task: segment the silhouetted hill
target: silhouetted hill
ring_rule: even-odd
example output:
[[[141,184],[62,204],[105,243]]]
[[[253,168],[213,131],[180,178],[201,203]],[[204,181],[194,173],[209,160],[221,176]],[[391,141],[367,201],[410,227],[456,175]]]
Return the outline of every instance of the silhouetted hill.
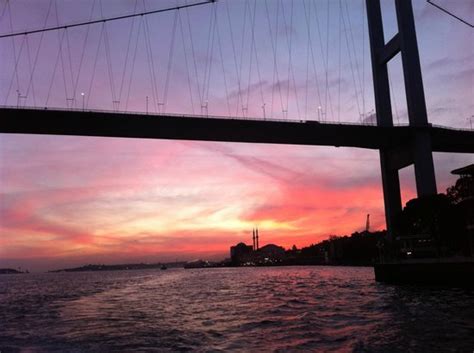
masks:
[[[167,267],[183,267],[185,263],[181,262],[176,262],[174,263],[161,263],[147,264],[143,263],[137,264],[118,264],[114,265],[94,264],[90,264],[79,267],[73,268],[61,269],[48,272],[72,272],[95,271],[106,271],[129,270],[154,269],[161,268],[164,264]]]
[[[9,268],[0,268],[0,274],[24,274],[29,272],[27,271],[25,272]]]

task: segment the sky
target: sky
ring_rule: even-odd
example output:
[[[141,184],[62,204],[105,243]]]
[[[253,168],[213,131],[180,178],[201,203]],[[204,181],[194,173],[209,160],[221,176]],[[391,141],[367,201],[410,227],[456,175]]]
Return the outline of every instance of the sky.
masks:
[[[302,247],[330,237],[364,230],[366,215],[370,214],[371,230],[385,229],[378,151],[326,147],[105,138],[0,134],[0,267],[20,267],[36,271],[94,263],[146,262],[225,258],[231,245],[244,240],[250,244],[253,226],[259,228],[261,246],[270,243]],[[3,105],[210,115],[362,123],[373,123],[374,105],[367,28],[363,1],[287,0],[221,0],[214,4],[102,24],[0,40],[0,100]],[[469,129],[474,106],[474,41],[472,29],[421,0],[413,2],[429,120],[434,124]],[[0,0],[0,33],[8,33],[174,6],[186,1],[64,0],[10,1]],[[456,181],[449,171],[474,162],[473,155],[435,153],[434,158],[439,193]],[[407,118],[400,59],[396,57],[389,65],[395,124],[407,123]],[[473,23],[474,3],[469,0],[440,1],[436,3]],[[413,166],[400,170],[403,203],[416,196]],[[382,0],[386,41],[397,32],[392,0]]]

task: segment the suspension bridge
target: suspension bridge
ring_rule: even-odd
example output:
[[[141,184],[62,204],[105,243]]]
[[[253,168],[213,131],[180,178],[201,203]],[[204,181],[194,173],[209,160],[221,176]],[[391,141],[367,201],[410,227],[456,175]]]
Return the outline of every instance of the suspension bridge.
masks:
[[[15,31],[12,23],[15,18],[10,1],[6,1],[0,17],[8,30],[0,39],[11,43],[10,71],[1,73],[4,103],[0,110],[0,133],[7,133],[172,139],[368,148],[380,151],[387,226],[390,233],[401,204],[398,170],[414,163],[418,196],[437,193],[432,152],[474,153],[474,131],[432,125],[428,122],[411,1],[394,0],[399,31],[386,42],[379,0],[365,0],[358,21],[361,27],[368,23],[368,40],[362,28],[362,54],[357,52],[356,37],[350,6],[347,1],[330,2],[304,1],[298,9],[292,2],[243,0],[243,16],[241,26],[232,21],[229,1],[170,2],[173,6],[156,10],[149,9],[145,0],[137,0],[132,13],[106,17],[101,1],[94,0],[86,20],[82,22],[64,22],[59,15],[61,10],[56,0],[46,1],[43,28]],[[401,55],[406,97],[406,113],[399,112],[400,99],[394,92],[394,80],[389,77],[388,62],[399,54]],[[299,24],[305,34],[303,50],[297,48],[298,37],[292,33]],[[370,58],[373,89],[366,89],[366,63]],[[155,29],[150,15],[163,17]],[[160,37],[160,48],[153,44],[156,37]],[[113,37],[117,32],[121,38],[114,43]],[[263,33],[263,44],[256,38]],[[356,116],[351,121],[344,116]]]
[[[301,145],[352,147],[371,149],[393,149],[400,145],[408,146],[419,131],[427,131],[431,138],[433,150],[437,152],[474,153],[473,134],[470,130],[453,129],[437,126],[414,127],[408,126],[387,127],[372,125],[295,120],[226,117],[171,114],[156,114],[98,111],[31,109],[21,109],[4,107],[0,109],[2,115],[1,132],[7,133],[87,136],[137,138],[148,138],[178,140],[284,144]]]

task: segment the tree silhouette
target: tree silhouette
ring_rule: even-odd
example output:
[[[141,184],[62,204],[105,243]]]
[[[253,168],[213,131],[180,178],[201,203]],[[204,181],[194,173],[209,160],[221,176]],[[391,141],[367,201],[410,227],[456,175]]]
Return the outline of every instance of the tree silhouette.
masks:
[[[447,189],[447,195],[450,200],[455,204],[457,204],[467,199],[474,197],[474,175],[466,175],[460,177],[455,184]]]
[[[449,253],[454,253],[458,252],[463,248],[465,239],[462,214],[458,210],[449,197],[443,194],[438,194],[410,200],[404,208],[398,220],[397,227],[397,234],[405,236],[428,236],[435,240],[439,250],[443,249]]]

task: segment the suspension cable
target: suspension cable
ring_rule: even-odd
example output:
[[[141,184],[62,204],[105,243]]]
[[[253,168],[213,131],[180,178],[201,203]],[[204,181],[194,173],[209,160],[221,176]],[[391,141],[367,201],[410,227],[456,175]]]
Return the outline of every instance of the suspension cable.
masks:
[[[142,24],[143,21],[139,21],[134,51],[131,67],[130,78],[128,83],[127,96],[125,106],[125,110],[128,111],[128,106],[130,95],[131,88],[133,79],[133,75],[135,66],[137,52]]]
[[[59,48],[60,48],[60,54],[61,67],[63,79],[64,89],[65,95],[66,107],[68,107],[68,89],[66,79],[65,68],[63,54],[63,50],[62,48],[63,42],[62,42],[65,37],[66,32],[67,34],[67,29],[65,29],[64,28],[62,37],[61,38],[60,31],[57,32],[58,36],[58,41],[59,39],[61,43]],[[57,0],[54,0],[55,9],[55,13],[57,25],[59,25],[59,18]]]
[[[338,1],[339,5],[339,14],[338,19],[339,17],[338,38],[338,104],[338,122],[340,122],[341,104],[341,53],[342,31],[342,24],[341,11],[342,7],[341,4],[341,0]]]
[[[306,55],[306,62],[305,81],[305,100],[304,104],[305,108],[305,120],[307,120],[308,108],[308,99],[309,79],[309,68],[310,48],[310,38],[308,34],[307,38]],[[306,0],[303,0],[303,5],[305,1]]]
[[[194,73],[196,81],[197,88],[200,101],[200,105],[204,104],[202,103],[202,97],[200,85],[200,81],[197,68],[197,61],[195,51],[193,36],[192,34],[193,32],[191,29],[191,22],[188,9],[186,9],[186,12],[189,36],[190,38],[192,55],[193,59]],[[185,0],[185,4],[187,4],[187,0]]]
[[[247,94],[245,106],[248,109],[250,93],[250,86],[252,75],[253,52],[254,46],[254,34],[255,20],[255,16],[256,8],[255,10],[256,3],[254,0],[254,13],[252,17],[252,15],[251,9],[249,4],[250,13],[251,33],[250,51],[249,60],[249,72],[248,77]]]
[[[68,30],[64,30],[66,31],[65,37],[66,35],[66,44],[68,57],[70,72],[71,86],[73,93],[72,98],[71,96],[72,102],[73,107],[74,105],[75,100],[74,89],[74,77],[72,60],[71,49],[69,36],[69,32]]]
[[[316,85],[318,98],[319,102],[319,106],[321,106],[322,102],[321,95],[321,91],[316,67],[314,50],[313,45],[311,34],[310,17],[311,19],[310,13],[311,15],[311,1],[309,4],[309,10],[306,10],[306,2],[307,1],[303,0],[304,11],[305,15],[305,19],[307,27],[308,43],[309,41],[313,69],[315,77],[315,81]]]
[[[271,45],[273,53],[273,74],[272,85],[271,108],[271,116],[273,116],[274,100],[275,78],[276,76],[280,98],[280,102],[282,111],[284,110],[283,105],[283,101],[280,82],[278,70],[277,55],[277,51],[278,47],[277,46],[278,42],[276,38],[278,30],[279,10],[280,6],[279,5],[279,0],[277,3],[277,9],[275,29],[275,41],[273,37],[273,32],[271,24],[268,6],[267,0],[264,0],[265,2],[266,15],[269,28],[270,38]]]
[[[58,55],[57,55],[54,67],[54,69],[51,81],[49,87],[47,96],[45,104],[45,108],[46,106],[47,108],[51,92],[54,82],[55,77],[59,62],[59,58],[61,51],[63,41],[64,37],[65,31],[63,31],[63,35],[59,38],[59,42]]]
[[[42,43],[44,35],[43,32],[40,36],[38,47],[36,51],[35,57],[29,80],[27,89],[25,94],[23,94],[27,97],[28,97],[30,89],[31,86],[34,92],[33,86],[33,78],[37,63],[39,55],[40,50],[42,46]],[[45,28],[51,11],[53,0],[50,0],[49,3],[43,27]],[[2,19],[9,3],[10,2],[7,2],[4,8],[4,12],[2,14]],[[36,104],[35,94],[33,92],[34,104],[35,106]],[[27,45],[28,47],[28,43],[27,41]],[[13,42],[13,37],[12,40]]]
[[[212,34],[211,46],[209,56],[209,61],[208,74],[206,90],[206,102],[208,102],[209,96],[210,85],[212,65],[214,52],[214,47],[216,32],[216,21],[217,17],[216,15],[217,11],[217,7],[215,6],[214,5],[213,12],[213,18],[214,16]],[[206,109],[208,112],[208,108],[206,105]]]
[[[243,67],[243,58],[245,42],[246,26],[247,19],[248,5],[248,0],[245,0],[244,10],[244,14],[242,30],[241,39],[240,60],[239,71],[238,76],[239,74],[239,80],[242,84],[243,87],[242,73]],[[237,106],[237,114],[239,109],[240,108],[242,109],[242,116],[245,117],[244,112],[244,104],[243,97],[240,103],[241,107],[239,107],[239,103]],[[250,82],[248,82],[249,86]],[[249,107],[245,107],[246,109]]]
[[[4,105],[7,105],[8,99],[9,98],[12,87],[15,80],[15,76],[17,75],[19,60],[21,56],[22,51],[24,46],[26,36],[24,36],[20,46],[20,49],[18,55],[14,61],[14,71],[12,74],[12,78],[11,78],[8,90],[7,95],[4,102]],[[20,93],[19,89],[17,89],[17,93],[19,93]],[[19,98],[19,94],[18,94],[18,98]]]
[[[318,10],[315,3],[314,14],[316,21],[317,27],[320,46],[321,55],[325,73],[327,72],[329,63],[327,62],[322,38],[319,18],[318,14]],[[334,116],[333,112],[331,94],[329,90],[328,89],[328,81],[326,85],[325,98],[325,105],[323,111],[327,119],[327,113],[328,109],[327,106],[329,100],[329,105],[331,113],[331,116]],[[329,33],[326,34],[329,35]],[[329,7],[329,2],[328,5]]]
[[[352,45],[355,64],[355,68],[356,78],[358,79],[360,92],[362,92],[363,91],[362,82],[361,76],[359,68],[359,64],[357,60],[357,52],[354,37],[351,20],[351,18],[348,7],[348,3],[346,0],[345,5],[345,9],[346,9],[348,25],[350,37],[351,41],[350,42]],[[362,114],[366,114],[364,110],[362,110]]]
[[[178,13],[178,18],[181,36],[183,49],[184,56],[187,74],[188,87],[191,103],[191,107],[193,115],[195,114],[194,100],[193,98],[191,80],[189,65],[189,62],[187,52],[186,43],[184,35],[183,23],[182,22],[181,13]]]
[[[82,48],[81,56],[80,58],[78,70],[74,84],[73,93],[73,97],[75,98],[77,91],[78,84],[82,67],[84,58],[85,51],[87,44],[88,39],[90,30],[90,26],[87,26],[86,34],[84,40]],[[93,15],[95,6],[96,0],[94,0],[92,6],[89,18],[91,19]],[[43,36],[44,32],[40,35]]]
[[[202,96],[202,101],[205,102],[206,110],[208,110],[208,101],[207,103],[208,95],[208,90],[209,92],[208,86],[212,61],[211,57],[212,55],[214,39],[215,27],[214,23],[215,18],[214,14],[215,8],[213,8],[211,12],[207,40],[206,59],[205,61],[204,72]]]
[[[328,69],[329,63],[329,41],[330,19],[330,0],[327,0],[327,6],[326,27],[326,51],[325,78],[325,83],[326,87],[325,98],[325,111],[326,115],[325,117],[326,121],[328,120],[327,111],[327,106],[329,91],[329,67]],[[331,117],[333,117],[332,108],[331,109]]]
[[[90,107],[89,106],[90,97],[92,96],[92,89],[95,76],[96,68],[100,51],[102,40],[103,34],[104,36],[104,31],[105,23],[103,23],[101,27],[96,53],[93,68],[92,75],[88,91],[89,93],[87,97],[86,104],[86,108]]]
[[[9,16],[9,20],[10,30],[13,31],[12,14],[11,8],[10,1],[7,1],[8,7]],[[13,37],[12,39],[12,42],[14,58],[14,61],[17,62],[16,49],[15,41]],[[17,90],[20,90],[18,73],[17,68],[15,65],[15,74],[17,86]]]
[[[235,46],[234,36],[233,31],[228,2],[226,2],[226,6],[227,18],[229,25],[231,39],[231,43],[233,55],[235,71],[236,71],[237,80],[238,88],[237,86],[238,91],[237,104],[237,113],[238,115],[239,104],[242,100],[241,93],[242,95],[241,88],[241,82],[239,76],[239,72],[237,64],[237,56]]]
[[[164,111],[162,112],[165,112],[167,105],[168,94],[170,77],[172,69],[172,65],[174,50],[174,46],[176,34],[177,22],[177,17],[178,12],[176,12],[175,15],[173,25],[171,41],[169,54],[167,72],[165,82],[165,86],[163,100],[163,107]]]
[[[152,75],[153,83],[152,91],[154,95],[155,111],[156,113],[157,109],[157,105],[159,97],[158,92],[158,88],[157,84],[155,66],[154,61],[154,57],[151,43],[150,34],[150,30],[148,21],[147,17],[144,18],[145,24],[145,41],[147,41],[150,55],[150,59],[152,71]],[[146,5],[145,0],[142,0],[144,9],[146,12]],[[180,16],[180,14],[178,11],[178,16]]]
[[[231,116],[230,100],[229,98],[228,87],[225,68],[224,65],[224,58],[222,48],[220,32],[219,28],[219,24],[217,15],[217,11],[216,13],[216,17],[217,37],[219,50],[221,65],[223,73],[224,86],[226,95],[226,99],[227,105],[228,115]]]
[[[149,39],[149,33],[146,21],[146,18],[142,18],[143,25],[144,31],[144,37],[146,54],[149,73],[149,77],[151,81],[152,94],[153,102],[155,113],[157,112],[157,105],[156,86],[156,82],[154,72],[153,56],[151,48],[151,43]],[[143,6],[145,6],[145,4],[143,1]]]
[[[400,124],[400,121],[398,107],[397,100],[394,89],[393,90],[392,78],[391,80],[390,70],[388,73],[388,78],[390,90],[393,99],[395,111],[396,114],[397,124]]]
[[[354,88],[355,92],[356,100],[359,116],[359,120],[360,120],[361,112],[360,104],[359,102],[358,91],[356,82],[356,78],[353,66],[352,58],[352,54],[351,48],[349,43],[349,39],[347,33],[347,28],[343,10],[342,5],[340,2],[341,8],[341,16],[343,24],[345,37],[346,41],[346,45],[348,50],[350,67],[351,71]]]
[[[298,95],[296,86],[296,82],[293,65],[292,56],[292,49],[293,35],[288,34],[288,28],[285,15],[285,10],[283,12],[283,20],[285,29],[286,41],[287,43],[289,60],[288,71],[287,95],[286,100],[286,112],[288,117],[289,102],[290,80],[294,81],[293,82],[294,93],[297,111],[298,118],[301,118],[300,112]],[[290,23],[289,27],[293,29],[293,5],[294,3],[293,0],[291,2]],[[284,10],[284,6],[282,2],[282,8]],[[291,73],[291,78],[289,77]]]
[[[364,0],[362,0],[362,106],[363,114],[367,113],[366,112],[365,89],[365,81],[366,83],[365,76],[365,46],[366,42],[365,37],[366,37],[365,28],[364,23],[365,25],[366,19],[366,8],[364,5]]]
[[[134,29],[135,22],[135,18],[133,18],[132,21],[128,38],[126,53],[125,57],[124,66],[122,72],[122,76],[120,82],[120,87],[117,99],[118,99],[118,107],[120,107],[122,96],[125,79],[127,69],[128,65],[128,61],[130,49],[131,42]],[[135,0],[134,13],[137,11],[138,1],[139,0]]]
[[[265,102],[263,90],[263,82],[261,76],[260,67],[259,63],[257,47],[255,41],[255,26],[253,26],[252,29],[252,41],[253,49],[255,54],[256,66],[258,78],[258,83],[260,90],[261,97],[262,103],[262,108],[264,111],[265,107]],[[254,23],[255,25],[256,9],[256,4],[257,0],[254,0]]]
[[[112,106],[115,111],[115,106],[117,101],[116,97],[115,86],[115,82],[113,73],[112,58],[111,60],[110,46],[107,27],[107,23],[103,22],[104,32],[104,40],[105,54],[108,73],[109,79],[112,98]],[[102,2],[100,2],[100,8],[99,6],[101,17],[103,17],[103,11]]]
[[[30,74],[31,76],[33,73],[33,69],[31,57],[30,48],[28,37],[27,35],[25,38],[26,42],[27,52],[28,63]],[[34,87],[32,84],[32,91],[33,101],[33,105],[36,106],[36,99],[35,94]],[[26,100],[29,94],[25,94]]]

